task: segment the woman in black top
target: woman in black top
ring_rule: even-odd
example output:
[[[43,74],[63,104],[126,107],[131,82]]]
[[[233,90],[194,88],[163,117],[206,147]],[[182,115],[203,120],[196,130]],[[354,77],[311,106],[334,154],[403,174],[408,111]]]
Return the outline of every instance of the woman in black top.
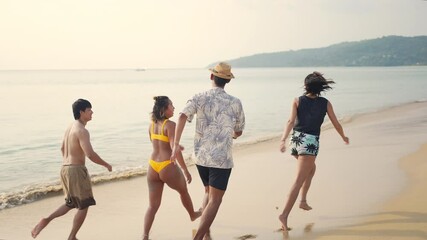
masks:
[[[286,147],[285,142],[292,129],[293,131],[290,141],[291,154],[298,160],[298,171],[296,179],[291,189],[283,211],[279,218],[282,225],[282,229],[286,231],[290,230],[287,224],[287,220],[290,212],[297,198],[301,190],[301,199],[299,207],[305,210],[309,210],[313,209],[307,203],[306,196],[316,169],[315,161],[319,148],[319,142],[320,130],[325,116],[327,113],[331,122],[345,143],[349,144],[349,138],[345,136],[342,126],[338,121],[333,109],[332,105],[326,98],[320,97],[321,93],[326,90],[333,89],[328,85],[335,82],[324,79],[321,73],[313,72],[306,77],[304,81],[305,90],[305,94],[293,100],[289,119],[285,127],[280,144],[280,151],[285,153]]]

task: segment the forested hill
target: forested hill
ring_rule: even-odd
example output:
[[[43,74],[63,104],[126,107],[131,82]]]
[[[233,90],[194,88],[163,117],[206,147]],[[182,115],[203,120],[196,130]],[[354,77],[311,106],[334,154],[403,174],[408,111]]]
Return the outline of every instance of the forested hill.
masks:
[[[388,36],[375,39],[351,42],[345,42],[322,48],[278,52],[257,54],[226,61],[234,67],[300,67],[323,66],[400,66],[427,65],[427,36],[406,37],[400,36]]]

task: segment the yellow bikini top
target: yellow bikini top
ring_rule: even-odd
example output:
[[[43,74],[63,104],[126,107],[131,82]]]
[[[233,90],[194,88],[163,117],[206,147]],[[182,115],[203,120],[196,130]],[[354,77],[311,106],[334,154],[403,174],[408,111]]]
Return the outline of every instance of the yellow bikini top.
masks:
[[[151,135],[151,140],[157,139],[158,140],[165,142],[169,142],[169,140],[168,136],[164,135],[163,129],[164,131],[164,126],[168,120],[169,119],[165,119],[161,127],[161,134],[155,134],[154,131],[154,122],[152,122]]]

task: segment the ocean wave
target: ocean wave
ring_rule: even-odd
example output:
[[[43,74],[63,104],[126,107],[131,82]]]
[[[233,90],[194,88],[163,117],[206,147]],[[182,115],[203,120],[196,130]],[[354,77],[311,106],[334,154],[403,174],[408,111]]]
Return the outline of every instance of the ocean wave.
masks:
[[[29,203],[62,193],[62,187],[60,181],[51,181],[53,182],[41,183],[28,186],[23,189],[19,191],[15,191],[4,193],[0,193],[0,210],[14,207]],[[113,172],[109,173],[91,174],[91,178],[93,185],[110,182],[124,180],[140,176],[145,176],[147,171],[141,167],[131,168]]]
[[[23,190],[16,192],[0,193],[0,210],[17,206],[32,202],[38,199],[44,198],[48,196],[52,195],[62,190],[62,188],[59,182],[52,183],[46,184],[40,184],[32,186],[27,187]]]
[[[53,181],[42,183],[35,184],[28,186],[23,187],[20,191],[13,191],[2,193],[0,193],[0,211],[4,209],[16,207],[18,206],[47,198],[47,197],[56,196],[62,193],[62,188],[61,184],[58,179],[58,181]],[[130,167],[124,168],[111,172],[95,173],[91,173],[91,181],[93,185],[102,184],[116,181],[120,181],[130,179],[136,177],[146,176],[147,172],[147,168],[142,166],[140,167]],[[184,156],[184,160],[187,166],[191,166],[194,165],[194,154],[189,154]]]

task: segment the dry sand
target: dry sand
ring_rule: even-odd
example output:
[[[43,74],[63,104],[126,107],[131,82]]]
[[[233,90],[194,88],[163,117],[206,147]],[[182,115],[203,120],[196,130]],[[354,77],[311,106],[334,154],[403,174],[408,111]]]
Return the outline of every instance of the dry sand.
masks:
[[[407,185],[402,192],[386,203],[380,209],[371,212],[363,216],[365,221],[349,225],[341,228],[326,232],[315,234],[314,239],[364,239],[387,239],[418,240],[427,239],[427,207],[426,203],[427,195],[427,144],[424,144],[417,152],[413,153],[402,159],[401,164],[402,169],[407,173],[409,180]]]
[[[235,239],[260,239],[264,240],[287,239],[427,239],[427,208],[424,203],[427,196],[426,165],[427,144],[427,103],[414,103],[356,117],[343,126],[351,141],[351,145],[345,145],[333,128],[322,131],[320,152],[317,161],[317,169],[308,198],[313,210],[308,212],[298,209],[296,205],[289,216],[289,225],[294,229],[287,234],[275,231],[281,226],[277,218],[283,207],[286,196],[295,177],[296,161],[287,153],[279,153],[278,139],[271,140],[235,148],[235,164],[227,191],[218,214],[211,228],[213,238],[218,240]],[[97,206],[91,207],[87,219],[77,236],[82,240],[96,240],[139,239],[142,233],[143,217],[148,204],[148,193],[145,177],[137,177],[133,179],[94,186],[94,190]],[[41,218],[46,216],[63,203],[63,196],[59,195],[11,209],[0,210],[0,239],[9,240],[19,240],[32,239],[29,232]],[[178,194],[170,189],[165,187],[163,201],[152,228],[151,239],[161,240],[166,239],[191,239],[192,230],[197,228],[198,220],[192,223],[180,202]],[[53,240],[66,239],[71,227],[73,212],[52,222],[41,232],[37,239]],[[188,187],[196,209],[200,206],[203,195],[203,188],[195,168],[189,167],[194,180]]]

